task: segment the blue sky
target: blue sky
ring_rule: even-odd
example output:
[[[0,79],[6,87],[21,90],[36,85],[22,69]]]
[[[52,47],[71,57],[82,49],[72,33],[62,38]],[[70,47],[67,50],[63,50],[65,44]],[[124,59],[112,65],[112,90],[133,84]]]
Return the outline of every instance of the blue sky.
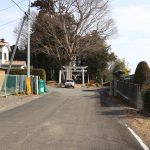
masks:
[[[12,45],[13,44],[15,43],[16,37],[14,35],[13,31],[14,29],[20,21],[21,17],[25,14],[19,10],[17,6],[14,6],[8,9],[4,10],[3,9],[7,8],[15,4],[10,0],[5,0],[1,2],[0,9],[0,38],[3,38]],[[22,8],[22,9],[26,11],[28,6],[27,0],[21,1],[23,0],[15,0],[13,1],[18,2],[23,1],[19,4]],[[10,24],[6,25],[4,25],[8,23],[11,22]]]
[[[119,58],[125,58],[126,62],[127,62],[130,69],[131,69],[131,73],[134,73],[136,67],[139,62],[144,60],[145,61],[150,65],[150,1],[148,0],[124,0],[126,1],[120,0],[112,0],[112,15],[115,21],[116,25],[118,29],[118,34],[116,38],[108,41],[108,42],[112,47],[112,51],[113,51],[117,54]]]
[[[131,69],[131,73],[134,73],[136,67],[139,61],[147,61],[150,66],[150,11],[150,0],[111,0],[112,13],[112,17],[114,18],[118,32],[117,36],[113,39],[108,40],[108,42],[112,47],[112,51],[116,53],[118,57],[122,59],[125,58],[126,62],[127,62],[130,69]],[[3,11],[1,10],[14,4],[11,0],[6,0],[1,2],[0,9],[0,38],[5,38],[5,40],[9,42],[11,45],[15,43],[16,38],[13,32],[14,29],[17,25],[23,15],[23,12],[22,12],[15,6]],[[26,11],[28,6],[28,0],[25,0],[18,5],[20,5],[22,9]],[[3,25],[11,21],[15,21],[8,25]],[[19,2],[22,0],[15,0],[15,2]]]

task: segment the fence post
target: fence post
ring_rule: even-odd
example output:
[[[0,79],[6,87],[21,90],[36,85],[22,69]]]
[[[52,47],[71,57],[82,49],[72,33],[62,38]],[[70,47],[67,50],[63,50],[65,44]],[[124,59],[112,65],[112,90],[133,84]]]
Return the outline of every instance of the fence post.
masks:
[[[20,91],[22,94],[23,90],[23,75],[20,75]]]
[[[110,83],[109,96],[113,96],[113,82],[112,84],[113,81],[110,82]]]
[[[114,80],[114,94],[113,92],[114,96],[117,96],[117,80]]]
[[[143,108],[143,100],[141,92],[141,87],[138,86],[137,89],[137,109],[142,110]]]
[[[34,82],[35,85],[35,94],[38,95],[38,76],[34,76],[35,81],[34,79],[35,83]]]
[[[16,86],[15,93],[17,93],[17,80],[18,82],[17,78],[17,74],[16,76]]]

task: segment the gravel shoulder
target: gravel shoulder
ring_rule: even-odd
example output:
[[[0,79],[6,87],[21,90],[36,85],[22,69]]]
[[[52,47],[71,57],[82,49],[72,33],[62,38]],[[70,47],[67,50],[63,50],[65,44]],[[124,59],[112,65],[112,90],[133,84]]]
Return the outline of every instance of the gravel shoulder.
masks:
[[[105,105],[112,105],[118,111],[114,111],[116,112],[116,116],[126,123],[141,137],[148,146],[149,148],[150,146],[150,117],[148,117],[142,114],[136,109],[132,107],[130,107],[128,103],[124,100],[121,98],[112,97],[108,96],[105,92],[104,94],[103,92],[104,96],[103,98],[106,100]]]
[[[132,127],[144,140],[149,147],[150,147],[150,117],[147,117],[143,115],[138,113],[135,111],[129,111],[131,112],[126,112],[126,120]]]

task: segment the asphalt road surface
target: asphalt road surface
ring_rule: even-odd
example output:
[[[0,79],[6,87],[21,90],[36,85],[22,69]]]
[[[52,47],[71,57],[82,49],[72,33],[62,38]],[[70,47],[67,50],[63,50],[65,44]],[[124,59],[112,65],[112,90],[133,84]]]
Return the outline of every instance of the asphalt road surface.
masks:
[[[55,89],[51,89],[49,94],[36,100],[5,112],[0,112],[0,150],[142,150],[142,148],[134,137],[123,124],[112,112],[112,107],[109,106],[109,102],[105,102],[105,97],[101,98],[97,89],[70,89],[59,88]]]

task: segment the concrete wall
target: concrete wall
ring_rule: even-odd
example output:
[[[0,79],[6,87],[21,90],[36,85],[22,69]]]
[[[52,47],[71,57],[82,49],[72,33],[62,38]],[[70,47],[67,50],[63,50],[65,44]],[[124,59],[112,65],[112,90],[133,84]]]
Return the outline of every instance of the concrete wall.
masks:
[[[122,81],[119,81],[115,80],[113,86],[114,84],[113,89],[113,95],[115,96],[119,95],[121,96],[133,106],[139,109],[142,109],[143,107],[143,101],[141,93],[141,86],[136,84],[126,82]]]

